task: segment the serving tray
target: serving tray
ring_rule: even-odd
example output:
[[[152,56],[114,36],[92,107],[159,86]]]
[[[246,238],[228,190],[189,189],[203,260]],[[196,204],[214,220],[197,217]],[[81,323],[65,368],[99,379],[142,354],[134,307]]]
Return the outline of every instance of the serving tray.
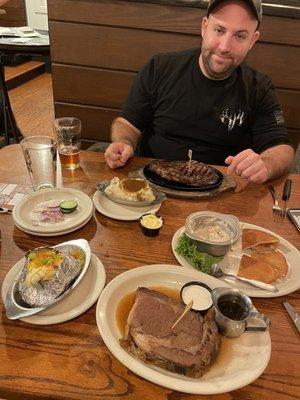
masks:
[[[218,196],[223,193],[236,188],[237,186],[236,182],[232,177],[227,175],[223,175],[223,179],[219,186],[208,190],[184,190],[168,188],[154,183],[150,181],[145,177],[144,172],[144,167],[140,168],[140,169],[130,172],[129,176],[133,178],[140,178],[147,179],[151,186],[160,191],[165,193],[168,196],[173,197],[195,199],[199,199],[212,198]]]

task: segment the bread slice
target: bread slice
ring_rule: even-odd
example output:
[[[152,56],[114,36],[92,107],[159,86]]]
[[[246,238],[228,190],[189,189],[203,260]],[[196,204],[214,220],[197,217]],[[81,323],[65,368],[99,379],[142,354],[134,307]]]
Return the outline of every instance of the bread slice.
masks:
[[[238,276],[250,279],[254,279],[266,283],[270,283],[276,280],[277,276],[276,272],[269,263],[265,261],[258,258],[254,258],[243,254],[238,272]]]
[[[251,229],[243,229],[242,234],[242,249],[244,250],[248,249],[263,250],[273,250],[278,248],[279,243],[278,239],[274,236],[265,232],[259,230]]]
[[[253,251],[252,255],[251,257],[247,255],[243,254],[238,272],[238,276],[245,277],[245,278],[258,280],[266,283],[270,283],[275,281],[281,277],[285,277],[288,271],[288,265],[285,257],[280,251],[276,250],[271,250],[269,251]]]
[[[259,260],[261,262],[267,262],[276,272],[277,278],[281,277],[285,277],[288,271],[288,265],[285,257],[280,251],[276,250],[274,251],[256,251],[252,253],[252,258],[255,259]]]

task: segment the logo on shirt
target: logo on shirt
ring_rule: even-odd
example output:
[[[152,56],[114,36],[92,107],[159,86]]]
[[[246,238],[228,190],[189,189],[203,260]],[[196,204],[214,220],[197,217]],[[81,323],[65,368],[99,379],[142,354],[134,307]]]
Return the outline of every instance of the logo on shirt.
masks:
[[[232,132],[230,131],[236,126],[240,126],[244,123],[245,117],[245,112],[240,108],[235,109],[227,108],[220,113],[219,117],[222,123],[226,125],[227,125],[228,132]]]
[[[282,110],[279,109],[274,111],[274,115],[277,125],[284,125],[284,123],[285,123],[283,114]]]

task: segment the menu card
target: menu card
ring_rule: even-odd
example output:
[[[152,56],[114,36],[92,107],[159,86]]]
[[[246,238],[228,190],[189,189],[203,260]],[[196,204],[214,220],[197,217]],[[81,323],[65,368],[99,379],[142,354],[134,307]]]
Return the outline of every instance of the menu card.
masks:
[[[0,183],[0,206],[12,210],[14,206],[28,194],[32,192],[33,191],[31,187],[16,184],[10,183],[9,184],[5,183]]]

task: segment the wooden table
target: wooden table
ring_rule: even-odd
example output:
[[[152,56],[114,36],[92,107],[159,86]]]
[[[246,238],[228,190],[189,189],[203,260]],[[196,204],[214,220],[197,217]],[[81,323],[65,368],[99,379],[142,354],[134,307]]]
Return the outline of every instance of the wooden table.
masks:
[[[300,399],[300,337],[282,305],[282,300],[289,300],[300,312],[300,290],[290,295],[272,299],[254,299],[254,305],[262,312],[268,315],[272,321],[270,332],[272,343],[271,359],[265,372],[253,383],[241,389],[225,394],[209,396],[188,395],[160,387],[137,376],[117,361],[103,343],[96,326],[95,306],[77,318],[65,323],[49,326],[36,326],[17,321],[11,321],[6,318],[4,308],[1,302],[2,320],[0,328],[0,397],[8,399],[131,399],[143,400],[162,399],[176,400],[181,399],[256,400],[260,399],[289,400]],[[174,232],[183,225],[187,215],[198,210],[206,210],[234,214],[242,221],[259,225],[271,230],[284,237],[300,249],[300,234],[288,220],[283,223],[276,223],[273,219],[271,210],[272,200],[266,185],[248,184],[238,193],[231,191],[208,201],[185,200],[170,198],[163,203],[160,212],[166,223],[158,237],[150,238],[142,235],[137,222],[123,222],[107,218],[96,211],[93,218],[81,229],[65,236],[48,238],[31,236],[16,228],[10,215],[0,215],[0,227],[2,235],[0,264],[0,278],[2,282],[8,270],[20,259],[28,249],[47,244],[53,245],[75,238],[86,238],[90,243],[93,253],[99,257],[105,265],[107,276],[107,283],[117,275],[129,269],[148,264],[162,263],[177,264],[170,245]],[[98,180],[111,178],[116,175],[122,178],[148,161],[141,159],[132,159],[125,168],[115,171],[110,170],[106,165],[102,153],[82,152],[80,169],[73,171],[63,171],[64,186],[80,189],[91,197],[95,190],[95,184]],[[0,182],[29,184],[29,180],[19,145],[11,145],[0,150]],[[300,175],[292,175],[293,187],[289,207],[300,207]],[[281,195],[283,179],[273,182]]]

